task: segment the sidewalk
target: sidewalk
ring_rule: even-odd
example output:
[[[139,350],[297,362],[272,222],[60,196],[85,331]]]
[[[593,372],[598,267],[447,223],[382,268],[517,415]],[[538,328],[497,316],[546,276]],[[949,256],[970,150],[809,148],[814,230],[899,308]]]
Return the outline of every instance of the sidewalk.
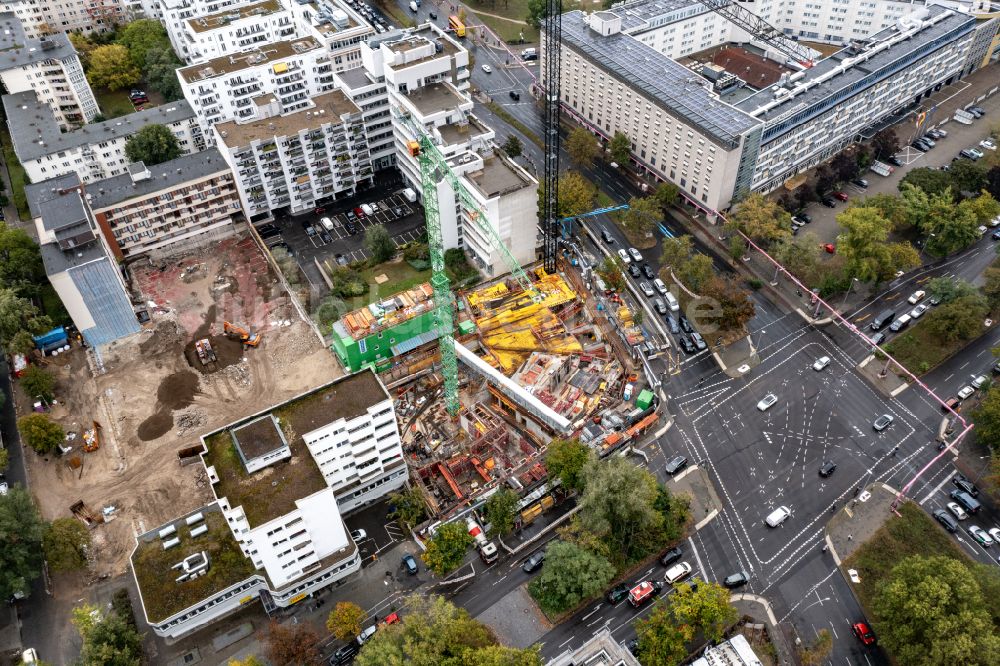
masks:
[[[892,515],[891,506],[896,497],[896,491],[885,484],[877,483],[864,489],[854,498],[848,501],[846,506],[839,507],[837,512],[826,525],[826,540],[832,552],[835,563],[839,566],[876,533]]]

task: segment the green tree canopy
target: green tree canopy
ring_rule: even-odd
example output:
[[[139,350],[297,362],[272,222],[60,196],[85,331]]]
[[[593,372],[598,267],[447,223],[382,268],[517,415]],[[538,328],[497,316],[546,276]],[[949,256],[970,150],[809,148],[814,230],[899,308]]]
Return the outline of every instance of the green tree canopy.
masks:
[[[613,291],[620,292],[626,290],[627,282],[624,273],[624,263],[619,256],[615,254],[610,254],[594,270],[604,282],[607,288]]]
[[[630,208],[621,213],[622,225],[633,234],[642,235],[648,235],[653,232],[658,221],[662,219],[662,208],[654,197],[632,197],[629,202]]]
[[[358,636],[362,630],[362,625],[367,617],[367,613],[355,603],[348,601],[340,601],[330,612],[326,621],[326,627],[337,640],[348,641]]]
[[[592,165],[600,149],[598,142],[594,135],[589,131],[582,127],[575,127],[570,131],[565,143],[566,150],[573,162],[581,166],[588,166]]]
[[[966,159],[959,159],[952,163],[948,172],[953,188],[957,195],[964,193],[978,193],[987,186],[987,174],[989,167],[983,162],[979,162]]]
[[[974,432],[978,441],[987,443],[991,448],[995,457],[1000,455],[1000,387],[995,385],[988,390],[976,409],[973,413],[974,422],[976,426]]]
[[[595,457],[593,451],[577,439],[557,439],[550,441],[545,454],[545,464],[550,477],[558,478],[565,489],[569,491],[579,491],[583,490],[586,480],[583,470]]]
[[[920,167],[911,170],[901,179],[899,187],[901,191],[906,184],[910,184],[921,189],[930,195],[942,193],[952,186],[952,180],[947,172],[932,168],[924,167]]]
[[[942,193],[930,196],[927,216],[922,222],[920,229],[927,237],[924,250],[934,256],[941,257],[959,251],[979,239],[977,228],[979,224],[977,220],[975,208],[960,204],[956,206],[953,201],[950,188]]]
[[[724,277],[715,276],[707,281],[700,289],[700,293],[704,298],[714,300],[721,310],[721,316],[717,323],[719,329],[724,331],[741,330],[755,315],[755,306],[747,291],[741,287],[736,279],[730,276]],[[703,255],[697,255],[706,259]]]
[[[20,229],[10,227],[4,222],[0,222],[0,286],[12,289],[21,297],[32,297],[38,295],[40,285],[46,283],[44,270],[38,245],[27,233]]]
[[[640,618],[635,625],[639,641],[638,655],[642,664],[674,665],[682,662],[688,655],[686,644],[688,637],[687,633],[678,627],[665,604],[657,604],[648,618]]]
[[[14,486],[9,489],[6,495],[0,495],[0,598],[7,600],[17,594],[27,597],[30,593],[31,582],[40,575],[42,567],[42,542],[46,527],[30,494],[19,486]]]
[[[145,58],[144,77],[150,88],[159,92],[167,102],[179,100],[183,97],[182,91],[176,70],[184,66],[183,65],[168,44],[166,47],[153,48],[147,51]]]
[[[90,531],[78,519],[65,517],[54,520],[48,527],[43,538],[43,545],[45,556],[50,568],[55,572],[70,571],[84,568],[87,564],[86,553],[90,543]]]
[[[466,554],[468,548],[473,542],[473,538],[468,532],[464,523],[452,522],[441,525],[433,536],[427,543],[427,547],[422,558],[430,569],[439,576],[445,575],[460,565]]]
[[[964,280],[953,280],[947,277],[938,277],[930,280],[925,284],[925,289],[932,298],[936,298],[945,303],[968,296],[975,296],[978,292],[975,286]]]
[[[837,239],[837,252],[845,258],[848,275],[865,282],[880,282],[892,276],[896,271],[909,269],[920,264],[918,253],[908,243],[888,243],[887,239],[892,224],[874,208],[852,207],[836,216],[843,230]]]
[[[689,289],[696,293],[701,293],[713,278],[714,274],[714,268],[712,260],[706,255],[699,253],[694,253],[674,271],[675,276]]]
[[[894,567],[889,578],[879,585],[871,603],[877,619],[874,624],[882,645],[894,656],[898,663],[914,666],[928,666],[940,664],[963,664],[971,666],[994,664],[1000,649],[1000,638],[987,611],[980,587],[970,571],[961,561],[945,556],[930,557],[910,556]]]
[[[666,210],[677,203],[680,197],[679,192],[679,188],[674,184],[670,182],[664,182],[658,185],[652,196],[656,199],[662,209]]]
[[[417,487],[409,487],[389,495],[389,503],[395,507],[395,514],[400,526],[407,530],[412,528],[425,518],[427,510],[424,498]]]
[[[626,134],[616,131],[610,141],[608,146],[612,160],[620,165],[627,165],[629,161],[631,149],[631,142]]]
[[[675,272],[680,270],[690,257],[693,251],[692,237],[689,235],[683,235],[672,238],[667,238],[662,241],[662,246],[660,262],[662,267],[673,269]]]
[[[183,153],[177,139],[168,127],[160,124],[152,124],[144,127],[128,139],[125,145],[125,153],[130,162],[136,162],[141,161],[148,167],[175,159]]]
[[[939,306],[926,315],[924,325],[940,339],[949,343],[961,340],[969,340],[981,334],[984,329],[984,321],[989,312],[985,297],[980,294],[965,296]]]
[[[893,128],[886,128],[877,133],[872,140],[872,146],[876,152],[879,159],[883,160],[899,152],[901,146],[898,138]]]
[[[44,455],[55,450],[57,446],[65,440],[65,433],[62,427],[44,414],[38,413],[30,413],[18,419],[18,428],[25,443],[37,452]]]
[[[547,5],[545,0],[528,0],[527,6],[528,12],[526,19],[527,23],[537,29],[540,28],[542,22],[547,15]]]
[[[767,244],[775,241],[779,241],[791,234],[791,215],[776,203],[755,192],[751,194],[739,204],[730,218],[729,223],[730,228],[735,227],[756,242]]]
[[[551,614],[561,613],[574,607],[583,601],[600,594],[606,585],[614,578],[615,568],[607,559],[584,549],[573,543],[562,541],[556,541],[547,546],[545,564],[540,573],[530,583],[528,589],[544,611]]]
[[[81,663],[86,664],[100,664],[104,666],[140,666],[143,662],[142,639],[136,630],[127,620],[116,613],[111,612],[85,629],[80,627],[83,644],[81,652]]]
[[[0,345],[10,348],[21,333],[37,335],[51,329],[52,323],[49,318],[41,314],[38,308],[27,299],[19,296],[14,289],[0,286]]]
[[[905,229],[913,223],[907,201],[904,197],[886,193],[878,193],[859,200],[854,200],[851,205],[876,209],[885,218],[890,221],[892,230]],[[910,186],[906,189],[917,189]],[[922,190],[915,190],[923,194]]]
[[[159,21],[151,19],[139,19],[129,23],[120,30],[116,41],[127,50],[128,55],[133,65],[142,69],[146,65],[148,52],[152,50],[162,50],[171,48],[169,38],[164,27]]]
[[[50,402],[54,399],[55,380],[54,376],[47,371],[37,366],[30,365],[23,373],[20,379],[22,387],[28,395],[33,398],[42,398],[45,402]]]
[[[508,533],[513,529],[520,498],[516,493],[506,488],[501,488],[488,499],[483,508],[483,518],[489,526],[488,536],[492,538]]]
[[[523,151],[523,146],[521,140],[515,135],[511,133],[501,147],[507,155],[512,158],[515,158],[521,155]]]
[[[725,632],[739,618],[739,613],[729,602],[730,594],[728,590],[717,583],[697,580],[676,585],[676,592],[670,599],[671,612],[679,626],[687,625],[703,633],[707,639],[714,642],[720,640]]]
[[[395,255],[396,251],[396,247],[389,232],[383,224],[376,224],[367,228],[365,234],[365,246],[372,254],[375,262],[380,263],[387,261]]]
[[[95,47],[90,55],[90,66],[87,72],[87,77],[93,87],[106,88],[112,91],[131,86],[140,81],[141,75],[139,67],[134,64],[130,58],[128,50],[123,46],[116,44]]]

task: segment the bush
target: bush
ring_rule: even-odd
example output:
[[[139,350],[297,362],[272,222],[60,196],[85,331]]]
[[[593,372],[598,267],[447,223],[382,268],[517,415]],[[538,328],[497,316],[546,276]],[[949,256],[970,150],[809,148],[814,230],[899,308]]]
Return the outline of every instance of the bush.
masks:
[[[65,433],[62,427],[43,414],[33,413],[22,417],[18,421],[18,428],[25,443],[37,452],[44,455],[53,451],[65,438]]]

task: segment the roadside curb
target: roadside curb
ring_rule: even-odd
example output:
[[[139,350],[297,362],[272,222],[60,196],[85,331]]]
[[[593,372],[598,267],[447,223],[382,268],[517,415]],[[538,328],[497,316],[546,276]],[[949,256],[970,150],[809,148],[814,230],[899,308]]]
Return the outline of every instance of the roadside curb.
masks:
[[[766,598],[756,595],[744,593],[735,594],[730,597],[730,601],[748,601],[757,603],[763,606],[767,615],[768,619],[773,626],[777,627],[778,623],[773,611],[770,603]]]
[[[719,510],[715,507],[709,514],[695,525],[695,531],[699,531],[701,529],[715,518],[719,514]]]
[[[511,555],[515,555],[522,550],[532,545],[541,537],[545,535],[556,527],[560,525],[575,514],[580,509],[579,504],[571,510],[546,527],[530,539],[520,544],[514,548],[507,546],[499,536],[497,540],[504,549]]]

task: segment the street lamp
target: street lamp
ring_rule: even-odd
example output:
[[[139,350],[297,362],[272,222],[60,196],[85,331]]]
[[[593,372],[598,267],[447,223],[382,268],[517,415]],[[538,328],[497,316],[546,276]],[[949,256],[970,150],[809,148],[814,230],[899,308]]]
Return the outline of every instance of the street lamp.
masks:
[[[845,295],[844,301],[842,304],[841,310],[844,310],[847,300],[852,288],[855,283],[859,282],[858,278],[852,278],[851,282],[847,291]]]

